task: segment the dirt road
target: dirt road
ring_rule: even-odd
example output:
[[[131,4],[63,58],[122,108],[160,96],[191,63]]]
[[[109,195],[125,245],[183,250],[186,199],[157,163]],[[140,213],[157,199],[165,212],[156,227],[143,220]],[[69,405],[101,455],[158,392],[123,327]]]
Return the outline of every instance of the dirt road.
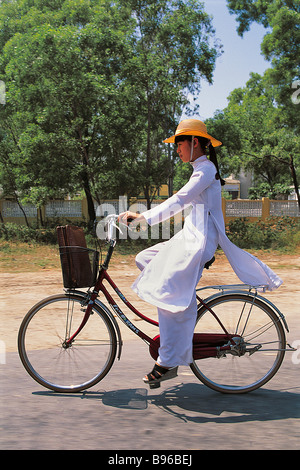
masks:
[[[57,270],[41,270],[37,272],[9,273],[0,273],[0,339],[5,342],[7,351],[17,351],[17,335],[20,324],[27,311],[38,301],[49,295],[60,293],[63,289],[61,272]],[[283,284],[278,290],[266,295],[282,312],[285,316],[290,329],[291,340],[300,340],[300,288],[299,284],[300,266],[300,255],[283,255],[260,253],[257,255],[272,268],[283,280]],[[119,255],[111,262],[110,274],[124,295],[139,309],[147,315],[156,318],[156,309],[140,300],[130,288],[132,283],[138,274],[138,270],[135,265],[133,256],[123,256]],[[209,270],[205,270],[199,286],[209,285],[232,284],[240,282],[234,273],[223,253],[218,253],[216,261]],[[136,339],[134,334],[122,325],[122,333],[124,338]],[[157,335],[157,328],[145,325],[145,331],[150,334],[153,329],[153,336]],[[131,321],[141,321],[125,308],[124,311]]]
[[[163,383],[160,389],[149,390],[142,381],[142,376],[152,367],[152,360],[147,352],[147,346],[121,323],[124,345],[121,360],[115,362],[110,373],[94,388],[79,394],[58,394],[44,389],[31,379],[22,366],[17,353],[17,335],[20,323],[25,314],[34,303],[49,295],[62,292],[61,272],[57,270],[42,270],[38,272],[0,273],[0,340],[6,344],[6,364],[0,363],[0,449],[21,450],[51,449],[72,450],[106,450],[100,460],[108,463],[110,458],[122,450],[127,450],[127,455],[135,455],[135,450],[154,450],[171,450],[174,454],[181,448],[189,455],[191,450],[213,450],[216,459],[215,450],[278,450],[299,449],[300,427],[300,413],[299,400],[300,394],[299,371],[300,364],[293,362],[289,352],[278,373],[265,387],[246,395],[223,395],[209,389],[198,381],[189,368],[181,367],[178,378]],[[279,290],[267,295],[283,312],[290,328],[289,343],[300,339],[300,324],[299,320],[300,300],[299,278],[300,260],[298,256],[259,255],[266,262],[280,275],[284,282]],[[137,274],[133,258],[118,257],[112,264],[110,273],[124,294],[141,310],[155,318],[155,310],[138,299],[129,287]],[[224,256],[218,254],[216,262],[209,271],[205,271],[200,285],[228,284],[238,282]],[[154,336],[158,330],[150,326],[144,330]],[[193,464],[198,467],[198,461],[193,456]],[[134,321],[133,314],[128,314],[129,318]]]

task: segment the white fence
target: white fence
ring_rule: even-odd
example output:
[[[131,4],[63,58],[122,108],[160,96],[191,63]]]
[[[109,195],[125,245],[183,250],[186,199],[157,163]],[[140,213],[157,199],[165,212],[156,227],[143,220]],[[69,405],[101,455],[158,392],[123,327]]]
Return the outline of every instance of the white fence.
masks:
[[[240,217],[261,218],[286,216],[295,217],[300,217],[300,213],[297,200],[270,200],[266,197],[261,200],[226,200],[223,204],[223,210],[225,204],[224,217]]]
[[[232,201],[226,200],[226,208],[225,213],[226,217],[258,217],[258,218],[262,217],[262,201],[258,200],[234,200]]]
[[[233,217],[260,218],[265,219],[271,216],[279,217],[281,216],[300,217],[300,214],[297,201],[293,200],[270,200],[266,197],[261,200],[229,200],[223,199],[222,204],[225,221]],[[48,203],[42,208],[43,218],[80,219],[88,220],[87,204],[85,200],[56,200]],[[127,197],[122,197],[117,200],[106,200],[99,206],[95,203],[96,216],[104,216],[110,213],[119,213],[128,209]],[[23,223],[24,215],[22,211],[16,202],[8,200],[2,200],[0,203],[0,210],[4,221],[14,221]],[[37,218],[37,208],[32,205],[27,205],[22,207],[27,218]],[[145,200],[139,200],[130,206],[131,210],[143,212],[147,209]],[[152,204],[152,206],[162,202],[156,199]]]
[[[45,207],[45,216],[50,218],[55,217],[62,217],[66,218],[73,217],[82,217],[82,204],[81,200],[68,200],[66,201],[52,201],[48,203]],[[17,203],[13,201],[9,201],[5,200],[2,204],[2,216],[5,218],[16,218],[25,217],[21,209]],[[24,205],[22,207],[27,217],[37,217],[37,208],[33,205]]]
[[[287,200],[289,201],[270,201],[270,216],[284,216],[299,217],[300,213],[297,201],[291,200]]]

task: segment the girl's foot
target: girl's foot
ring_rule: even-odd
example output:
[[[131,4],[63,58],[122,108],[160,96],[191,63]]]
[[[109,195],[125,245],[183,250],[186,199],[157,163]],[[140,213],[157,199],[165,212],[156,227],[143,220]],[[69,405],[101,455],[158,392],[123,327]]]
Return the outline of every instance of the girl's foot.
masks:
[[[178,367],[168,368],[163,367],[155,363],[153,370],[143,378],[144,382],[149,384],[149,385],[151,389],[160,387],[160,382],[170,379],[174,378],[178,375],[177,374]]]

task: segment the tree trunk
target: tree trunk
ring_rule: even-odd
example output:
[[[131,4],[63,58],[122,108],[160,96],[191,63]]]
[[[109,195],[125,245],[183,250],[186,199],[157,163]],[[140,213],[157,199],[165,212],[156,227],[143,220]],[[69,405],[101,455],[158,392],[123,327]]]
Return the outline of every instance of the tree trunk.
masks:
[[[295,190],[298,202],[299,212],[300,210],[300,197],[299,190],[296,173],[293,160],[293,156],[291,154],[290,159],[290,167],[293,180]]]
[[[88,227],[92,229],[94,222],[96,218],[96,213],[94,205],[94,201],[92,196],[89,182],[87,174],[85,170],[82,174],[82,178],[83,186],[85,193],[87,201],[88,211],[88,216],[89,218],[88,223]]]
[[[17,196],[16,191],[15,193],[15,199],[19,207],[23,214],[27,227],[30,227],[30,225],[24,209]]]

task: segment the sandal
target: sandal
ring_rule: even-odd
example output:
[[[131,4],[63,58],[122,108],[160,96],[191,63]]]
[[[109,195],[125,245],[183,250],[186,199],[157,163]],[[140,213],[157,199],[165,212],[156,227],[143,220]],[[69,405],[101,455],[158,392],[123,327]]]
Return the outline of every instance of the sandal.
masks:
[[[160,387],[160,382],[170,379],[174,378],[178,375],[177,374],[178,367],[174,367],[169,369],[161,366],[155,363],[153,370],[143,378],[144,382],[149,384],[150,388],[151,389]]]

